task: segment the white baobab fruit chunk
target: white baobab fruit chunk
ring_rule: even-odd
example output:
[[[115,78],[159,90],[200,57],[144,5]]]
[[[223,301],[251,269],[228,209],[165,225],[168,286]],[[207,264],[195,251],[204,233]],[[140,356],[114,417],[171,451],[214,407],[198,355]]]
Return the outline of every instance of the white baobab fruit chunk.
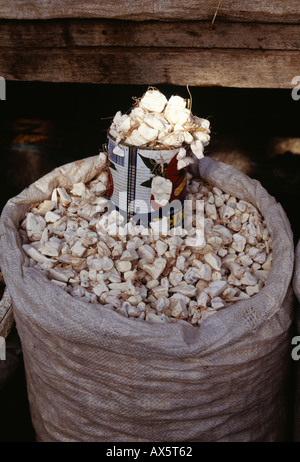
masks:
[[[49,211],[53,210],[55,207],[57,202],[49,200],[46,200],[40,204],[37,210],[37,213],[40,215],[44,215]]]
[[[84,183],[82,183],[84,182],[74,183],[73,187],[70,192],[73,194],[73,195],[82,197],[85,193],[86,187]]]
[[[146,287],[151,290],[152,289],[153,289],[159,285],[159,281],[157,280],[151,279],[147,282]],[[150,274],[149,277],[150,279]]]
[[[169,318],[164,315],[165,314],[159,315],[158,315],[152,312],[148,312],[146,315],[146,321],[148,321],[150,323],[154,323],[165,324],[166,322],[170,322]]]
[[[246,211],[247,207],[247,203],[243,202],[244,201],[239,201],[237,204],[237,209],[243,213]]]
[[[130,117],[133,122],[143,120],[145,119],[145,114],[144,110],[140,107],[135,107],[137,108],[132,109],[130,113]]]
[[[67,286],[68,287],[66,282],[60,281],[55,279],[51,279],[53,283],[59,287],[64,288],[66,290],[67,290]]]
[[[107,286],[104,281],[100,281],[94,288],[93,286],[93,291],[97,296],[101,296],[104,292],[108,292],[109,290]]]
[[[111,254],[113,257],[117,257],[122,255],[123,251],[123,246],[121,242],[119,241],[117,241],[113,246],[113,248],[111,252]]]
[[[136,260],[140,257],[139,256],[135,249],[126,250],[128,249],[124,250],[121,256],[120,260],[125,261],[131,261]]]
[[[161,274],[164,270],[166,266],[166,262],[167,263],[165,259],[161,257],[159,257],[151,264],[147,264],[146,262],[143,266],[143,270],[150,274],[151,275],[153,279],[158,279]]]
[[[247,241],[246,241],[245,237],[240,234],[237,233],[233,235],[233,241],[231,245],[231,246],[235,251],[239,252],[243,252]]]
[[[59,242],[47,241],[49,242],[45,242],[42,248],[41,253],[48,256],[59,256],[61,244]]]
[[[166,98],[160,91],[156,90],[148,90],[143,96],[141,99],[139,104],[141,108],[143,108],[151,112],[154,112],[161,113],[164,109],[167,103],[168,102]]]
[[[121,116],[116,123],[116,128],[118,132],[126,132],[130,129],[131,125],[131,117],[126,114],[125,114]]]
[[[220,208],[220,216],[222,220],[227,220],[232,217],[235,213],[235,210],[233,206],[229,205],[225,205]]]
[[[192,134],[189,132],[185,130],[183,133],[185,143],[190,144],[192,143],[194,139]]]
[[[121,119],[122,115],[121,111],[118,111],[115,115],[113,119],[113,124],[117,124],[117,122]]]
[[[205,133],[201,131],[196,131],[194,134],[194,138],[198,140],[205,146],[209,143],[210,139],[210,137],[208,133]]]
[[[211,267],[207,264],[203,264],[203,265],[200,269],[200,279],[201,279],[205,281],[210,281],[212,277],[212,272]]]
[[[184,159],[178,160],[177,165],[177,169],[180,170],[187,167],[189,165],[194,163],[194,160],[190,157],[185,157]]]
[[[128,301],[131,305],[136,306],[141,302],[142,302],[142,297],[139,295],[133,295],[127,299],[129,300]]]
[[[73,220],[68,220],[66,226],[66,230],[69,231],[76,232],[77,228],[78,230],[78,226],[79,226],[77,221]]]
[[[191,298],[195,296],[197,292],[197,288],[194,285],[188,284],[184,285],[179,285],[171,288],[168,290],[172,293],[181,294]]]
[[[170,305],[170,300],[168,298],[164,297],[159,297],[156,306],[156,310],[159,312],[161,312],[168,308]]]
[[[41,237],[40,242],[43,243],[47,242],[49,239],[49,233],[48,228],[45,228],[43,232]]]
[[[66,188],[58,187],[57,190],[60,197],[60,203],[64,206],[66,206],[71,202],[71,198],[65,189]]]
[[[101,164],[101,166],[102,166],[106,165],[107,161],[107,156],[104,152],[100,152],[98,158],[99,168]]]
[[[106,256],[105,255],[102,259],[103,263],[103,270],[106,271],[111,271],[113,269],[114,265],[114,264],[113,260]]]
[[[166,252],[168,248],[168,244],[167,243],[160,240],[157,240],[155,244],[155,248],[158,255],[159,256],[163,255]]]
[[[64,282],[68,282],[75,274],[74,271],[70,270],[65,270],[54,268],[49,268],[49,274],[51,277],[52,278],[58,281]]]
[[[89,303],[95,303],[97,302],[97,298],[96,294],[94,294],[90,292],[86,292],[85,295],[85,297]]]
[[[238,263],[234,262],[229,262],[227,265],[231,273],[234,276],[239,279],[240,279],[244,276],[245,270],[245,268],[244,267],[239,265]]]
[[[233,236],[230,230],[224,226],[220,225],[215,225],[213,228],[213,230],[214,234],[222,238],[223,243],[225,244],[229,244],[232,242]]]
[[[215,297],[211,299],[211,307],[215,310],[221,309],[221,308],[225,307],[225,302],[219,297]]]
[[[156,235],[161,234],[166,236],[169,230],[169,225],[168,220],[166,216],[165,215],[162,219],[155,221],[150,222],[151,232],[152,233]],[[148,234],[148,230],[147,228],[147,232],[146,236]]]
[[[164,111],[164,116],[166,117],[170,124],[176,125],[177,124],[184,125],[188,121],[191,116],[190,110],[186,108],[186,101],[179,96],[175,95],[170,98]]]
[[[82,236],[82,238],[81,240],[83,245],[86,247],[92,246],[94,244],[98,241],[98,234],[92,231],[85,231]]]
[[[244,275],[240,280],[241,284],[248,286],[255,286],[257,283],[257,278],[248,271],[246,271]]]
[[[183,318],[187,318],[188,314],[185,304],[182,300],[177,300],[171,308],[172,316],[173,316],[177,318],[179,317]]]
[[[129,261],[124,261],[118,260],[114,262],[116,263],[115,264],[116,268],[118,271],[123,273],[131,270],[132,266],[132,263]]]
[[[177,157],[177,159],[178,161],[184,159],[186,156],[186,149],[182,147],[181,147],[178,152]]]
[[[214,252],[210,252],[204,255],[204,257],[205,261],[214,269],[218,271],[222,270],[221,269],[221,260]]]
[[[147,244],[144,245],[139,247],[138,252],[140,258],[145,260],[147,264],[148,263],[152,263],[154,260],[156,255],[155,251],[152,247]]]
[[[158,299],[158,298],[163,296],[164,297],[168,297],[168,288],[161,285],[157,285],[152,291],[153,295]]]
[[[54,189],[51,195],[51,201],[54,201],[55,203],[55,207],[57,207],[58,196],[57,193],[57,188],[54,188]]]
[[[217,281],[213,281],[205,290],[205,291],[209,296],[213,298],[216,297],[222,293],[228,285],[226,281],[218,280]]]
[[[176,137],[176,138],[178,142],[178,143],[182,144],[184,141],[184,135],[182,131],[175,131],[173,132]]]
[[[169,282],[174,286],[176,286],[182,281],[183,277],[183,276],[182,272],[175,267],[170,273],[169,276]]]
[[[134,280],[137,276],[137,270],[133,270],[131,271],[127,271],[123,273],[123,277],[125,281],[132,280]]]
[[[78,257],[82,257],[86,250],[86,249],[82,244],[80,240],[78,240],[71,248],[71,253],[76,256]]]
[[[132,251],[130,250],[135,250],[140,247],[140,246],[144,244],[144,241],[140,238],[137,236],[135,236],[127,242],[126,246],[127,250]]]
[[[158,176],[157,176],[152,179],[151,192],[151,193],[154,197],[155,202],[161,206],[162,206],[166,205],[169,201],[171,195],[172,189],[172,182],[168,179]]]
[[[261,285],[257,284],[253,286],[247,286],[246,289],[247,294],[251,297],[253,295],[259,292],[260,288],[260,286]]]
[[[200,278],[201,273],[199,269],[194,267],[190,267],[187,271],[184,276],[185,281],[192,284],[196,283]]]
[[[175,146],[180,146],[182,143],[178,137],[179,136],[175,133],[173,132],[169,134],[164,138],[160,140],[162,144],[166,145],[167,146],[172,146],[177,147]]]
[[[53,262],[55,261],[48,258],[39,252],[38,250],[31,246],[27,244],[24,244],[22,247],[26,254],[38,263],[42,263],[40,264],[47,262]]]
[[[32,239],[33,240],[40,240],[43,232],[46,226],[46,222],[44,218],[43,217],[38,215],[34,215],[34,214],[30,212],[27,214],[26,221],[26,230],[28,237]]]
[[[220,257],[222,257],[226,256],[228,252],[227,249],[223,248],[218,249],[218,252],[217,252]]]
[[[218,217],[216,208],[215,204],[205,203],[205,210],[206,216],[213,219],[213,220],[217,220],[217,216]]]
[[[250,255],[243,255],[239,257],[240,262],[244,267],[248,267],[249,266],[253,263],[253,260],[248,256]]]
[[[270,271],[272,266],[272,254],[269,254],[266,260],[263,264],[262,266],[263,270],[265,270]]]
[[[197,304],[201,306],[202,307],[207,307],[208,303],[209,303],[210,299],[209,295],[205,292],[201,292],[197,299]]]
[[[207,119],[196,117],[198,116],[193,116],[193,120],[199,127],[204,129],[209,132],[210,130],[210,123]]]
[[[110,127],[109,132],[110,136],[114,138],[116,140],[117,140],[119,136],[118,132],[115,127],[115,124],[112,124]]]
[[[147,114],[144,119],[145,124],[146,124],[153,129],[155,129],[158,131],[162,131],[166,129],[166,127],[167,123],[165,123],[159,118],[154,115],[150,114]]]
[[[125,139],[126,143],[135,146],[141,146],[146,144],[147,142],[147,140],[139,133],[137,129],[133,130],[130,136]]]

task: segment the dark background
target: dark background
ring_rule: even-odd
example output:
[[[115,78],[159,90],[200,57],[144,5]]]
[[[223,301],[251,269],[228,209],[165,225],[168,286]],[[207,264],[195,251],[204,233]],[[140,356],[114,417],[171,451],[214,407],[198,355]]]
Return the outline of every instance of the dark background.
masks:
[[[98,154],[106,140],[106,133],[112,118],[117,111],[127,112],[134,103],[133,97],[140,97],[147,90],[147,86],[117,85],[103,85],[27,82],[6,82],[6,101],[0,101],[0,154],[1,158],[0,189],[0,212],[8,199],[21,192],[24,188],[56,166],[82,158]],[[249,175],[259,180],[263,185],[283,206],[290,220],[296,244],[300,236],[300,217],[299,210],[300,188],[300,156],[288,151],[279,155],[272,153],[272,141],[274,137],[300,137],[299,120],[300,101],[293,101],[290,90],[244,89],[213,87],[192,87],[192,113],[210,120],[212,129],[212,140],[206,151],[207,156],[219,152],[219,159],[226,161],[232,145],[237,150],[236,165],[238,169],[240,159],[249,164]],[[27,399],[24,366],[17,332],[15,327],[7,341],[10,360],[6,365],[10,371],[5,382],[0,383],[0,441],[34,441],[34,433],[31,423]],[[176,93],[185,98],[189,97],[186,87],[158,85],[158,89],[168,97]],[[291,397],[294,390],[290,389]]]

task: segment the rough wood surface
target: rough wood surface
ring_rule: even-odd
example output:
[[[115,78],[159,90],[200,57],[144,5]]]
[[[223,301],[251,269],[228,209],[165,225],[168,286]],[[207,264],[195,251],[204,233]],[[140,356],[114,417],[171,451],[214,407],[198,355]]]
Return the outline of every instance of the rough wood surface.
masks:
[[[233,50],[222,50],[218,49],[206,50],[191,48],[159,48],[81,47],[57,48],[56,49],[30,48],[17,50],[3,47],[0,54],[0,67],[3,78],[15,80],[100,83],[105,84],[160,84],[189,85],[241,87],[282,88],[293,88],[291,81],[292,77],[299,74],[299,51]]]
[[[212,20],[218,5],[219,0],[134,0],[88,0],[84,2],[77,0],[2,0],[0,4],[0,18],[15,19],[28,19],[71,18],[106,18],[140,20]],[[300,0],[253,0],[249,2],[242,0],[222,0],[218,13],[218,20],[258,22],[300,23]]]
[[[8,289],[5,289],[5,291],[1,300],[0,301],[0,336],[6,338],[10,332],[13,326],[14,322],[12,303],[11,297],[8,291]]]
[[[155,22],[143,22],[112,20],[59,20],[37,21],[20,21],[0,20],[0,48],[7,47],[68,47],[73,46],[82,47],[86,46],[97,47],[125,46],[130,47],[169,47],[182,48],[186,47],[193,48],[237,48],[273,50],[300,50],[300,25],[270,24],[233,23],[217,22],[215,28],[211,30],[209,21]]]

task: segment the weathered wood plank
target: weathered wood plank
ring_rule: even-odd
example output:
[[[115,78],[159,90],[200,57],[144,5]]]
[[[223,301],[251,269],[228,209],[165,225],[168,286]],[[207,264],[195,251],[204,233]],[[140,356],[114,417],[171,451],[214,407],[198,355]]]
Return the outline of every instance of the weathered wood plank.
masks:
[[[157,47],[231,48],[287,50],[300,50],[300,25],[270,24],[236,23],[217,22],[215,29],[211,30],[209,21],[154,22],[145,22],[110,20],[70,20],[25,21],[0,20],[0,48],[5,47],[53,47],[86,46],[97,47],[102,46]]]
[[[106,18],[140,20],[212,20],[218,5],[219,0],[134,0],[101,0],[88,0],[83,2],[79,0],[2,0],[0,4],[0,18],[7,19],[43,19],[72,17],[77,18]],[[249,2],[242,0],[223,0],[218,11],[218,19],[229,21],[263,22],[300,23],[300,0],[253,0]]]
[[[92,48],[71,48],[51,49],[34,48],[17,51],[10,49],[1,49],[0,58],[0,74],[7,79],[16,80],[31,80],[58,82],[79,82],[108,84],[166,84],[198,86],[214,86],[270,88],[292,88],[291,78],[299,74],[300,58],[298,51],[227,50],[202,50],[187,48],[183,49],[157,48],[117,48],[113,47]]]

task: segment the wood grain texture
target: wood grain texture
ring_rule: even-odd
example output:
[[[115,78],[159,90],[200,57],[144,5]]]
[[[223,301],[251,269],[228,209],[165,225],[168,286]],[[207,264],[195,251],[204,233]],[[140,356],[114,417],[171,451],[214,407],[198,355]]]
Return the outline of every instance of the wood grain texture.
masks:
[[[32,48],[18,51],[2,47],[0,55],[0,66],[2,77],[13,80],[32,80],[56,82],[79,82],[105,84],[166,84],[200,86],[212,86],[272,88],[293,88],[291,81],[294,76],[299,74],[300,63],[298,51],[227,50],[201,50],[190,48],[177,49],[167,48],[72,47],[52,49]]]
[[[2,0],[0,4],[0,18],[7,19],[28,19],[73,18],[105,18],[141,20],[212,20],[218,5],[218,0],[128,0],[88,0],[83,2],[78,0]],[[258,22],[300,23],[300,0],[253,0],[249,2],[242,0],[223,0],[218,12],[218,20],[235,21]]]
[[[71,20],[58,20],[41,21],[22,21],[0,20],[0,48],[5,47],[68,47],[72,46],[83,47],[109,47],[113,46],[140,47],[209,48],[218,48],[278,50],[300,50],[300,25],[238,23],[217,22],[215,29],[211,30],[209,21],[152,22],[143,22],[112,20]]]

